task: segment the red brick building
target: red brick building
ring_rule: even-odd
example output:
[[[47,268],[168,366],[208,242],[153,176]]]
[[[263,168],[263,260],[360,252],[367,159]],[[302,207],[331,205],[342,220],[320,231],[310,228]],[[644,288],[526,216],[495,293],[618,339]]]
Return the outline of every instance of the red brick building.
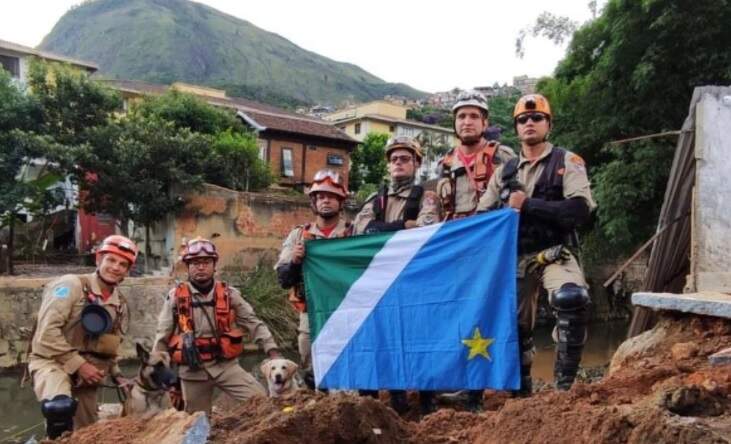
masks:
[[[126,111],[132,101],[143,100],[145,96],[155,96],[164,94],[172,89],[197,96],[212,105],[231,109],[236,111],[238,117],[257,134],[261,158],[267,161],[279,185],[302,189],[310,185],[311,178],[317,170],[327,167],[339,171],[347,182],[350,160],[350,154],[359,142],[349,136],[329,122],[297,114],[272,106],[241,98],[228,97],[224,91],[200,86],[181,83],[175,83],[169,86],[138,81],[118,80],[102,80],[102,82],[121,93]]]

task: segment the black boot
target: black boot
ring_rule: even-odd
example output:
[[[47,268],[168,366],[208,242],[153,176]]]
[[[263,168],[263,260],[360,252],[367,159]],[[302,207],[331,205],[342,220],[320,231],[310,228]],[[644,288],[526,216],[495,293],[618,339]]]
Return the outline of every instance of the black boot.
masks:
[[[436,406],[434,403],[434,391],[419,391],[419,402],[420,414],[423,416],[430,414],[436,411]]]
[[[479,412],[483,410],[483,390],[470,390],[468,393],[468,398],[466,406],[466,409],[471,412]]]
[[[393,410],[400,415],[402,415],[408,412],[409,408],[406,391],[402,390],[390,390],[390,403]]]
[[[587,333],[589,297],[587,290],[583,287],[573,284],[565,284],[555,292],[549,301],[556,310],[556,334],[557,338],[556,357],[554,372],[556,388],[560,390],[568,390],[574,382],[578,369]]]
[[[532,395],[532,385],[531,368],[531,364],[521,364],[521,386],[517,393],[517,397],[528,397]]]

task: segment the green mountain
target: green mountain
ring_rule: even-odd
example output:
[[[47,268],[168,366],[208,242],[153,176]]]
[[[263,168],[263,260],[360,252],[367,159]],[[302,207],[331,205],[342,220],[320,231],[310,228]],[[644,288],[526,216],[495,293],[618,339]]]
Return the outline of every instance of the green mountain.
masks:
[[[380,98],[387,94],[418,98],[426,94],[407,85],[389,83],[352,64],[335,61],[299,47],[281,36],[261,29],[250,23],[201,4],[184,0],[91,0],[72,8],[64,15],[40,44],[40,49],[97,63],[105,77],[165,83],[180,81],[223,88],[231,94],[280,104],[338,104],[344,100],[363,101]]]

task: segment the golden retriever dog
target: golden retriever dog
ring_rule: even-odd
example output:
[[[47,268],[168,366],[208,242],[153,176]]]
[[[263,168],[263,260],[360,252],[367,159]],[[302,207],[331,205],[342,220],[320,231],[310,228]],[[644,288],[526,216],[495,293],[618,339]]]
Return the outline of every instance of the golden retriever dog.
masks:
[[[281,358],[265,360],[259,368],[266,379],[269,395],[271,397],[279,397],[286,394],[292,393],[301,388],[301,382],[297,373],[299,366],[294,362],[290,360]]]
[[[123,406],[122,416],[141,415],[153,415],[161,411],[171,408],[171,404],[168,391],[177,381],[177,377],[170,365],[170,355],[166,352],[148,351],[141,344],[137,343],[137,355],[141,362],[137,377]]]

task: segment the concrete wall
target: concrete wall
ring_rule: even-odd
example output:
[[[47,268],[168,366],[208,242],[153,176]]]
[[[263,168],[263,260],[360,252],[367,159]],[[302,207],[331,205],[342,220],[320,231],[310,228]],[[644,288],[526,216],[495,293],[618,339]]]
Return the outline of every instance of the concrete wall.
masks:
[[[731,140],[728,136],[731,131],[731,88],[720,88],[713,93],[704,94],[696,108],[696,136],[695,145],[696,171],[693,212],[693,240],[691,250],[691,262],[692,272],[695,276],[697,291],[710,291],[731,292],[731,255],[727,241],[731,238],[731,189],[728,184],[730,170],[728,161],[731,156]]]
[[[39,309],[44,285],[52,280],[52,278],[35,279],[1,278],[0,283],[0,351],[0,368],[8,368],[24,363],[29,338]],[[163,298],[171,284],[168,278],[127,278],[122,285],[122,290],[128,301],[130,310],[130,324],[128,333],[122,345],[121,358],[132,358],[136,356],[134,345],[137,340],[150,346],[153,338],[158,314],[163,302]]]
[[[238,192],[207,184],[205,193],[188,197],[185,209],[175,220],[174,226],[168,234],[173,240],[171,244],[180,246],[184,239],[188,240],[198,235],[210,238],[217,234],[214,240],[221,256],[218,269],[225,270],[251,268],[263,257],[274,257],[280,248],[283,239],[295,225],[306,223],[313,218],[308,199],[303,195],[288,196]]]

